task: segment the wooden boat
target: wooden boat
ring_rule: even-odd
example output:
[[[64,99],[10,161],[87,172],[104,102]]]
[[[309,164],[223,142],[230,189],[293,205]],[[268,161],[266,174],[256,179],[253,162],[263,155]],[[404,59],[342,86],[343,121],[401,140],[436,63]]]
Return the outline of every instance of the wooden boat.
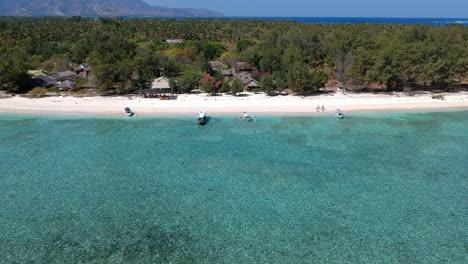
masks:
[[[125,112],[129,118],[130,117],[131,117],[135,115],[135,114],[129,107],[125,107]]]
[[[344,118],[344,114],[341,109],[337,109],[336,116],[337,118],[342,119]]]
[[[201,125],[205,125],[207,122],[206,113],[205,111],[201,111],[199,114],[197,121],[198,124]]]

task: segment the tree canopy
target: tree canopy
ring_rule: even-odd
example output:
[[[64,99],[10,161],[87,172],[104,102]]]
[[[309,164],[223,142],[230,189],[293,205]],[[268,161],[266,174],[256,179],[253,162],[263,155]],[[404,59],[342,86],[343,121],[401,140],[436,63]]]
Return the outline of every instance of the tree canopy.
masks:
[[[345,85],[347,89],[359,89],[403,90],[407,87],[423,89],[461,89],[468,83],[468,27],[460,25],[439,26],[379,24],[303,24],[286,20],[246,19],[210,19],[100,18],[96,20],[89,18],[22,18],[2,17],[0,21],[0,82],[9,86],[12,91],[20,92],[26,89],[30,78],[25,71],[33,69],[56,70],[69,64],[86,62],[91,64],[98,84],[101,89],[117,88],[123,92],[131,91],[146,84],[156,77],[165,76],[178,79],[178,86],[183,92],[197,87],[201,72],[212,72],[208,60],[219,60],[229,67],[242,59],[259,71],[272,76],[278,88],[290,88],[299,93],[315,91],[328,80],[337,80]],[[175,38],[185,40],[178,44],[168,44],[165,40]],[[217,80],[225,82],[218,74]]]

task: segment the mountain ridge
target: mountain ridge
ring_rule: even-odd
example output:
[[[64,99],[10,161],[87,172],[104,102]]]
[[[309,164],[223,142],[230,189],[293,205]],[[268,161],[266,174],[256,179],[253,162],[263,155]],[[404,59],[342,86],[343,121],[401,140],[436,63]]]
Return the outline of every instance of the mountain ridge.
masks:
[[[157,6],[152,6],[140,0],[77,0],[73,1],[63,0],[2,0],[0,3],[0,15],[9,16],[94,16],[95,14],[99,16],[144,16],[167,17],[221,17],[225,15],[214,11],[204,9],[184,8],[169,8]]]

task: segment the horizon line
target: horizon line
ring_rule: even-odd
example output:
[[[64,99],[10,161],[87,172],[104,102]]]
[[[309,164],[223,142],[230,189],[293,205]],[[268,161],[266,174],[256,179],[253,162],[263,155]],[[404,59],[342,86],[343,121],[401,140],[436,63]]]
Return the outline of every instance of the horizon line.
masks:
[[[225,15],[225,17],[242,18],[388,18],[393,18],[391,19],[398,18],[414,18],[435,19],[468,19],[468,17],[427,17],[423,16],[421,17],[413,16],[415,17],[409,16],[394,17],[392,16],[237,16]]]

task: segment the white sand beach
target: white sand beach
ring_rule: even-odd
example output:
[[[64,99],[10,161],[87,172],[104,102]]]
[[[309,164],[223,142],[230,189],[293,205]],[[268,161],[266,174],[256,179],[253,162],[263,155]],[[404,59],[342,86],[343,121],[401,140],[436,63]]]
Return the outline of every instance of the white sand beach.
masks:
[[[217,96],[187,94],[179,95],[177,100],[165,100],[142,98],[138,96],[126,97],[121,96],[109,97],[100,97],[102,96],[80,98],[71,96],[55,97],[48,97],[37,99],[31,99],[17,96],[12,98],[0,99],[0,113],[58,114],[97,115],[123,115],[124,107],[130,107],[137,115],[144,116],[179,115],[194,115],[201,110],[205,110],[210,114],[229,114],[247,112],[264,115],[283,115],[324,114],[334,112],[339,108],[346,112],[352,112],[361,111],[365,112],[384,111],[437,111],[451,109],[468,109],[468,92],[459,92],[457,93],[444,93],[444,100],[433,99],[431,93],[419,93],[413,96],[409,96],[402,93],[386,94],[340,93],[303,97],[294,95],[269,97],[263,94],[246,93],[241,96],[234,97],[229,95]],[[325,106],[326,112],[316,112],[316,105]]]

